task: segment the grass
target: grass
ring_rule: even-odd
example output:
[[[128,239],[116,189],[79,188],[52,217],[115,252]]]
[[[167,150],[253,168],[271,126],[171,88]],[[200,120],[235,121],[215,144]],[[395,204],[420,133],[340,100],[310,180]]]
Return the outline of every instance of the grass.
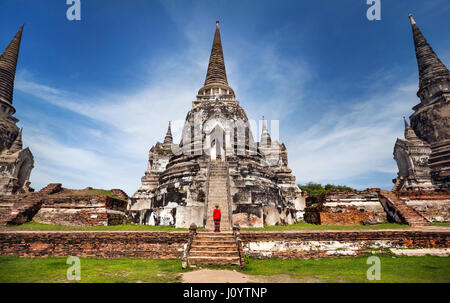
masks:
[[[125,224],[121,225],[99,226],[92,226],[86,227],[72,226],[54,225],[38,223],[33,221],[19,225],[9,225],[3,228],[4,230],[19,231],[169,231],[186,231],[189,229],[183,228],[176,228],[168,226],[159,226],[143,225]]]
[[[402,283],[427,283],[431,282],[436,283],[450,283],[450,257],[425,256],[421,257],[402,257],[390,255],[376,255],[380,258],[381,264],[381,280],[375,281],[369,281],[366,275],[369,268],[373,264],[366,264],[367,258],[370,254],[365,256],[355,257],[332,258],[310,259],[306,260],[300,259],[285,260],[275,259],[261,259],[248,258],[244,269],[240,271],[246,274],[265,276],[264,282],[277,282],[280,276],[286,275],[297,282],[350,282],[354,283],[369,282]]]
[[[369,229],[389,229],[410,228],[409,225],[390,223],[385,223],[374,225],[320,225],[301,222],[300,223],[289,225],[284,225],[266,226],[262,228],[246,228],[241,230],[246,231],[276,231],[299,230],[334,230]]]
[[[81,195],[86,196],[106,196],[117,199],[128,202],[126,201],[128,200],[120,198],[114,194],[111,190],[99,189],[91,188],[87,188],[78,190],[64,189],[60,192],[66,194],[64,195],[77,196]]]
[[[80,258],[81,278],[79,282],[84,283],[134,283],[138,282],[153,283],[180,282],[180,272],[190,271],[181,269],[181,261],[177,259],[163,260],[132,259],[130,258],[110,259],[88,258]],[[9,257],[0,257],[0,283],[57,283],[78,282],[66,280],[67,271],[73,264],[66,264],[66,258],[31,258]]]
[[[369,255],[356,257],[281,260],[277,259],[264,259],[246,258],[247,263],[244,269],[233,267],[203,266],[208,268],[221,269],[233,269],[255,277],[258,281],[267,282],[350,282],[421,283],[450,283],[450,257],[437,257],[433,256],[415,257],[401,257],[389,255],[377,255],[381,262],[381,280],[369,281],[366,275],[367,271],[373,264],[365,264]],[[155,260],[124,258],[115,259],[80,258],[81,270],[81,283],[89,282],[94,283],[122,283],[145,282],[152,283],[181,282],[180,274],[193,269],[182,270],[180,259],[160,260]],[[40,258],[0,257],[0,283],[36,283],[40,282],[55,283],[75,282],[67,280],[66,273],[71,265],[66,265],[66,258],[58,258],[54,257]]]
[[[187,228],[177,228],[169,226],[161,226],[139,225],[129,224],[105,226],[92,226],[88,227],[70,226],[43,224],[32,221],[21,225],[10,225],[1,228],[4,230],[15,231],[168,231],[166,232],[175,231],[187,231]],[[246,231],[278,231],[301,230],[334,230],[369,229],[389,229],[410,228],[410,226],[406,225],[390,223],[386,223],[375,225],[354,225],[350,226],[328,225],[320,225],[305,223],[296,223],[298,224],[286,225],[267,226],[262,228],[246,228],[241,230]],[[450,224],[439,224],[442,226],[450,226]],[[203,227],[197,230],[202,231]]]
[[[434,222],[433,221],[432,226],[450,226],[450,222]]]

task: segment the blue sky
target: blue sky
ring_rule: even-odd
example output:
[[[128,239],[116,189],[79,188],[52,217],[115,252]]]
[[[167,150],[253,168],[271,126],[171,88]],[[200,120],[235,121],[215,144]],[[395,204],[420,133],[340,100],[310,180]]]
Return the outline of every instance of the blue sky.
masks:
[[[381,0],[381,21],[368,21],[366,17],[368,6],[365,0],[317,1],[147,1],[81,0],[81,21],[67,21],[65,0],[1,0],[0,5],[0,49],[4,49],[24,21],[25,25],[16,79],[14,102],[20,126],[24,127],[24,145],[30,147],[35,157],[35,167],[31,176],[32,186],[38,189],[54,181],[70,188],[123,188],[129,195],[134,193],[147,166],[148,149],[158,140],[162,142],[169,120],[182,122],[204,80],[216,21],[219,20],[229,83],[250,119],[258,120],[263,114],[268,120],[280,120],[280,139],[288,147],[289,163],[300,184],[309,181],[349,185],[361,189],[369,187],[391,188],[397,169],[392,153],[396,137],[403,137],[402,115],[409,116],[419,100],[416,96],[418,76],[410,25],[407,15],[411,11],[428,40],[446,65],[450,63],[450,2],[445,0],[423,1],[405,1]],[[181,122],[175,122],[174,131],[179,137]]]

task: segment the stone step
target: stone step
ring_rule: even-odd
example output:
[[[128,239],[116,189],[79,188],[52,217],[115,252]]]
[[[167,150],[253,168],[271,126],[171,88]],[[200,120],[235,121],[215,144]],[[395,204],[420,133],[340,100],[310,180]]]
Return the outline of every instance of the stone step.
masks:
[[[214,257],[239,257],[237,250],[233,251],[224,251],[214,250],[216,251],[209,250],[201,251],[195,250],[191,250],[189,254],[190,257],[203,257],[207,258]]]
[[[220,232],[207,232],[200,234],[199,232],[196,236],[196,238],[204,238],[209,239],[213,238],[218,237],[229,240],[230,239],[235,239],[234,235],[231,232],[227,231],[224,231]]]
[[[431,223],[418,212],[413,208],[407,205],[406,203],[391,192],[385,191],[381,191],[380,194],[390,201],[392,205],[397,211],[402,218],[403,222],[411,226],[420,226],[431,225]]]
[[[210,236],[197,236],[195,239],[199,241],[234,241],[234,237],[230,236],[216,236],[218,237]]]
[[[231,232],[219,232],[221,233],[216,232],[212,232],[202,231],[197,233],[197,237],[203,236],[204,237],[223,237],[234,238],[234,234]]]
[[[216,265],[239,265],[239,257],[212,257],[192,256],[194,257],[189,257],[188,260],[189,264],[198,264],[209,265],[207,264]]]
[[[236,244],[234,243],[231,245],[226,245],[224,244],[220,246],[214,246],[196,245],[192,245],[191,247],[191,251],[234,251],[235,253],[236,249]]]
[[[234,240],[228,241],[205,241],[207,240],[199,241],[195,239],[194,239],[192,243],[192,245],[197,246],[222,246],[231,245],[235,245],[235,241]]]

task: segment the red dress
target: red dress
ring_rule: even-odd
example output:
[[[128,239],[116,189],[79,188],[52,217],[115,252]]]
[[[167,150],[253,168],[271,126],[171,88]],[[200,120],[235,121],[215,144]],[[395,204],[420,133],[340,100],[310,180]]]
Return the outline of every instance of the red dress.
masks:
[[[221,210],[219,209],[214,209],[213,214],[214,223],[215,227],[215,232],[220,232],[220,224],[221,214]]]
[[[220,220],[221,218],[221,210],[219,209],[214,209],[213,214],[213,219],[216,220]]]

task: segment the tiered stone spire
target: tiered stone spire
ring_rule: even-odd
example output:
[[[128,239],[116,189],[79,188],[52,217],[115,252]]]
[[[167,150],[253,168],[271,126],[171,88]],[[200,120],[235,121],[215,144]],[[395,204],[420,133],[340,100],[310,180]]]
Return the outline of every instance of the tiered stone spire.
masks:
[[[415,21],[412,14],[409,14],[409,18],[411,23],[415,47],[415,51],[418,65],[419,75],[419,87],[418,96],[423,100],[425,96],[423,95],[424,90],[435,84],[443,82],[450,81],[450,73],[446,66],[441,61],[427,41]]]
[[[262,144],[267,147],[271,145],[271,139],[270,134],[267,128],[266,122],[263,115],[262,120],[262,125],[261,142],[260,140],[261,144]]]
[[[219,21],[216,21],[216,29],[213,42],[207,73],[204,85],[215,84],[221,84],[228,85],[225,66],[222,46],[219,28]]]
[[[17,152],[22,150],[23,149],[22,136],[22,131],[23,129],[21,128],[18,135],[12,145],[9,149],[7,153],[11,155]]]
[[[168,129],[166,134],[165,137],[163,145],[165,149],[167,149],[171,148],[172,142],[173,144],[173,139],[171,129],[171,122],[169,121]]]
[[[199,99],[203,95],[210,95],[217,96],[228,95],[234,98],[234,93],[232,89],[228,84],[222,46],[220,33],[219,26],[219,21],[216,21],[216,28],[211,51],[205,82],[203,87],[199,90],[198,95]]]
[[[12,105],[13,97],[14,82],[15,76],[18,57],[19,53],[22,34],[24,25],[22,25],[19,30],[15,36],[0,56],[0,104],[6,105],[10,110],[9,114],[13,114],[15,110]]]
[[[408,140],[420,140],[417,136],[414,131],[409,125],[405,117],[403,117],[404,121],[405,128],[404,133],[405,139]]]

